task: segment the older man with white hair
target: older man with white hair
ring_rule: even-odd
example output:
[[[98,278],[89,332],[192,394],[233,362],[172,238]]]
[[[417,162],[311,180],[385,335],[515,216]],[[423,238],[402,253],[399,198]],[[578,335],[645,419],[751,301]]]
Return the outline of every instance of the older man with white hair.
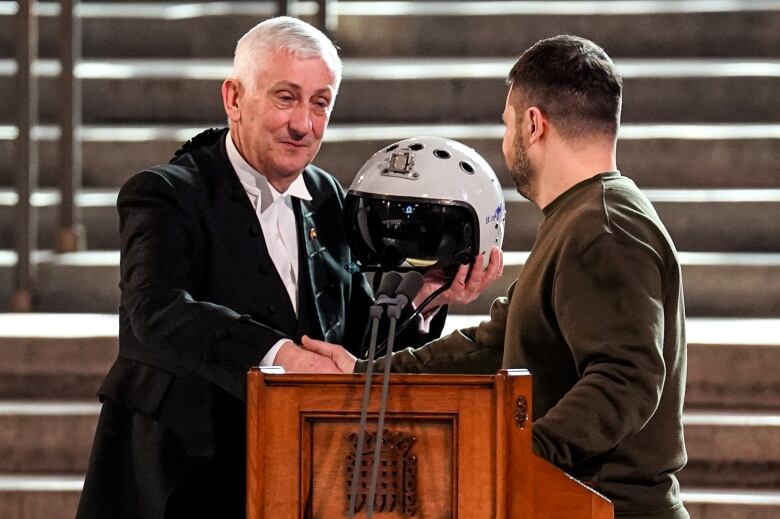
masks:
[[[229,128],[203,132],[186,143],[169,164],[154,166],[130,178],[118,196],[121,239],[120,347],[118,357],[98,391],[103,404],[77,518],[120,518],[245,517],[245,375],[248,368],[260,364],[283,366],[288,371],[339,371],[332,360],[299,347],[303,336],[346,345],[354,353],[360,350],[372,294],[364,276],[355,271],[344,230],[342,209],[343,191],[333,177],[310,164],[319,149],[340,84],[342,64],[334,46],[320,31],[297,19],[282,17],[263,21],[241,38],[237,45],[232,76],[223,82],[222,95]],[[440,302],[468,302],[500,274],[500,255],[494,250],[488,270],[461,268],[456,282]],[[404,338],[407,343],[421,343],[439,334],[445,312],[439,312],[428,334],[414,329]]]

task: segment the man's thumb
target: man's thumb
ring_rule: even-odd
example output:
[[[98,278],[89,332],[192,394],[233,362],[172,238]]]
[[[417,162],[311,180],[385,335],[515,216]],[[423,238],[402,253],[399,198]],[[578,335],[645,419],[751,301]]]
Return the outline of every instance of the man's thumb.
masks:
[[[306,335],[303,335],[301,340],[303,348],[310,351],[314,352],[321,353],[322,347],[318,343],[319,341],[314,340],[310,338]]]

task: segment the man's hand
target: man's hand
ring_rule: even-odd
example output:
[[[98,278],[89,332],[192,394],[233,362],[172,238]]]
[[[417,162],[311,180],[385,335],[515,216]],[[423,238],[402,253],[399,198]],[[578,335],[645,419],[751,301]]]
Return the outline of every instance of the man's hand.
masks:
[[[440,305],[449,304],[467,304],[476,299],[484,290],[501,276],[503,271],[503,256],[501,250],[495,246],[490,250],[490,257],[487,269],[482,270],[483,255],[479,255],[471,265],[460,265],[451,286],[431,302],[427,309],[432,310]],[[416,309],[425,299],[436,290],[445,284],[445,280],[442,271],[437,269],[426,272],[424,276],[424,285],[413,302]]]
[[[356,362],[356,357],[351,354],[340,345],[334,344],[319,340],[312,339],[307,336],[303,336],[302,341],[303,348],[315,354],[329,358],[338,368],[343,373],[353,373]]]
[[[274,364],[283,367],[286,372],[323,373],[341,373],[340,369],[331,358],[300,347],[291,341],[286,341],[278,351],[274,360]]]

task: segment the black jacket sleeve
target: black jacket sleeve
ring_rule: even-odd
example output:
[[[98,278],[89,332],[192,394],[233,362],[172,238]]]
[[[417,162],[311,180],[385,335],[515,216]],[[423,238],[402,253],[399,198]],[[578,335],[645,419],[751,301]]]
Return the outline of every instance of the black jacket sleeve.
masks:
[[[208,256],[204,233],[199,232],[200,217],[197,213],[197,190],[190,185],[156,171],[147,171],[134,176],[120,191],[117,205],[120,217],[121,251],[121,312],[126,318],[137,341],[123,341],[120,355],[178,372],[185,371],[215,384],[240,398],[244,397],[242,379],[247,368],[258,363],[274,343],[286,337],[282,333],[224,306],[200,300],[197,296],[197,281],[203,272]]]

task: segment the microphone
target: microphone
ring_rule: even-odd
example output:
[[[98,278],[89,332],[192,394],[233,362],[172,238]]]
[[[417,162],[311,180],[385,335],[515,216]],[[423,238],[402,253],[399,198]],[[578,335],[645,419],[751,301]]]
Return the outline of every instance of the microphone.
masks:
[[[398,272],[393,271],[387,273],[382,277],[380,285],[377,291],[375,302],[374,304],[383,304],[379,302],[383,297],[390,298],[394,296],[397,290],[397,289],[403,278]]]
[[[424,280],[422,275],[415,271],[411,271],[402,276],[400,282],[395,289],[393,296],[385,295],[380,295],[377,299],[376,304],[383,304],[387,305],[389,316],[400,317],[400,312],[416,295],[422,287]],[[397,274],[394,271],[389,274]]]
[[[404,307],[411,302],[421,289],[424,283],[424,279],[423,275],[416,271],[409,271],[403,278],[396,289],[395,296],[398,301],[399,312]]]

